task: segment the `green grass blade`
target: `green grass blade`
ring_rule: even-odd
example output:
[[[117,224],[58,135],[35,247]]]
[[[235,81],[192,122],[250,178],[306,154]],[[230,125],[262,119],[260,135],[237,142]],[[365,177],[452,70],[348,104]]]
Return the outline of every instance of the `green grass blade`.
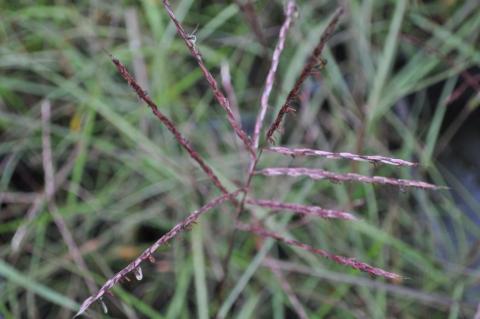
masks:
[[[70,309],[75,311],[79,309],[80,305],[63,294],[53,290],[46,286],[37,282],[33,279],[26,276],[13,267],[8,264],[2,260],[0,260],[0,273],[6,280],[22,287],[33,292],[47,300],[51,301],[59,306]]]

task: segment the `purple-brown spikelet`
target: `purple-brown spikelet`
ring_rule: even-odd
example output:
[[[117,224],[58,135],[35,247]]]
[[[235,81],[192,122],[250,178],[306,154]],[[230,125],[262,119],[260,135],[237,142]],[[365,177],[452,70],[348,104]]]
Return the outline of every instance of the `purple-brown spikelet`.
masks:
[[[402,276],[391,272],[388,272],[382,269],[371,266],[365,263],[352,258],[336,255],[320,249],[315,248],[293,239],[286,238],[277,233],[270,231],[258,226],[252,226],[238,223],[237,228],[242,230],[254,233],[263,237],[268,237],[283,242],[288,245],[294,246],[329,259],[335,262],[367,273],[372,275],[386,278],[398,282],[402,280]]]
[[[268,168],[260,170],[256,172],[257,175],[274,176],[282,175],[295,177],[304,176],[314,179],[319,180],[327,179],[333,182],[342,182],[353,181],[357,182],[387,185],[402,187],[410,187],[435,190],[443,188],[438,186],[421,181],[401,179],[397,179],[380,176],[366,176],[354,173],[338,173],[320,169],[304,168],[295,168],[282,167],[278,168]]]
[[[115,65],[119,73],[133,89],[141,100],[143,100],[151,109],[153,113],[167,128],[174,136],[178,142],[188,153],[192,159],[196,161],[211,180],[213,181],[214,185],[224,193],[228,193],[227,189],[225,188],[211,168],[206,164],[197,151],[194,150],[190,143],[180,132],[172,121],[160,111],[155,102],[150,98],[145,90],[143,90],[126,68],[117,58],[111,56],[111,60]]]
[[[165,244],[178,235],[186,230],[195,223],[202,214],[209,211],[213,208],[230,199],[235,197],[242,190],[238,190],[232,193],[225,194],[214,199],[192,213],[181,222],[176,225],[169,231],[148,248],[138,257],[128,265],[112,277],[99,289],[97,293],[91,296],[84,301],[81,306],[75,317],[79,316],[87,310],[91,304],[98,300],[110,290],[116,284],[124,278],[127,278],[127,275],[139,268],[142,262],[146,260],[151,260],[152,254],[161,246]]]
[[[196,44],[192,41],[191,36],[186,33],[180,21],[176,18],[168,0],[163,0],[163,4],[169,16],[176,27],[178,33],[197,62],[215,97],[218,102],[227,114],[227,119],[236,134],[242,141],[245,147],[252,157],[255,158],[256,154],[253,150],[251,141],[245,131],[241,128],[240,124],[235,117],[230,105],[229,101],[225,96],[219,87],[216,80],[204,64],[202,56]]]
[[[317,206],[312,206],[293,203],[285,203],[273,200],[259,199],[247,199],[246,202],[251,205],[262,207],[270,209],[274,211],[282,210],[286,210],[297,213],[305,215],[313,216],[323,218],[335,219],[354,220],[358,219],[350,213],[342,211],[327,209]]]
[[[285,114],[295,112],[293,105],[297,99],[303,83],[311,74],[321,68],[325,65],[325,61],[321,58],[321,54],[327,42],[331,37],[341,16],[344,11],[343,7],[339,7],[335,12],[330,22],[320,38],[319,42],[313,51],[308,61],[305,65],[299,77],[295,83],[292,89],[287,96],[286,100],[269,129],[266,136],[269,142],[273,142],[273,136],[275,132],[279,127]]]
[[[396,166],[400,166],[413,167],[419,164],[399,159],[376,155],[364,155],[354,154],[346,152],[333,152],[303,148],[272,147],[264,149],[267,151],[281,154],[285,155],[296,156],[316,156],[323,157],[329,159],[344,159],[356,161],[360,161],[369,162],[375,164],[384,164]]]
[[[264,120],[268,106],[268,100],[273,87],[274,81],[280,58],[280,56],[284,48],[287,33],[293,20],[293,16],[296,9],[295,1],[289,1],[287,5],[286,18],[280,30],[278,43],[275,49],[272,57],[272,61],[267,77],[265,81],[265,85],[264,89],[262,93],[260,110],[259,110],[255,125],[253,139],[254,148],[258,150],[259,142],[260,132],[262,128]]]

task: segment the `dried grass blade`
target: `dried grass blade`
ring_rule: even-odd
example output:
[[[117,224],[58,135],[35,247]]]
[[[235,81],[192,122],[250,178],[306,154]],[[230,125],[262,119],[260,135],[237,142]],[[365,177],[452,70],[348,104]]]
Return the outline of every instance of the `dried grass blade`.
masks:
[[[202,214],[207,212],[213,208],[228,200],[237,196],[241,190],[237,190],[237,191],[217,197],[208,203],[192,213],[185,219],[176,225],[169,231],[148,248],[138,257],[128,265],[112,277],[99,289],[97,293],[91,296],[84,301],[81,306],[75,317],[77,317],[84,313],[93,303],[102,297],[117,283],[131,272],[138,268],[143,261],[148,260],[157,249],[168,242],[179,234],[188,229],[191,225],[195,223]]]
[[[389,185],[400,187],[410,187],[435,190],[438,189],[445,189],[445,187],[435,185],[420,181],[412,180],[390,178],[381,176],[367,176],[354,173],[340,173],[332,172],[320,169],[302,168],[283,168],[267,168],[256,172],[257,175],[274,176],[278,176],[282,175],[295,177],[302,176],[306,176],[310,178],[318,180],[327,179],[336,182],[354,181],[356,182]]]
[[[320,249],[318,249],[293,239],[286,238],[277,233],[269,231],[259,226],[252,226],[244,224],[238,224],[236,227],[243,231],[247,231],[263,237],[268,237],[282,242],[290,246],[294,246],[329,259],[339,264],[351,267],[374,276],[383,277],[398,282],[402,280],[402,276],[391,272],[388,272],[382,269],[374,267],[370,265],[352,258],[336,255]]]
[[[376,155],[364,155],[354,154],[346,152],[333,152],[303,148],[272,147],[264,149],[267,151],[273,152],[285,155],[296,156],[316,156],[323,157],[329,159],[344,159],[356,161],[360,161],[369,162],[375,164],[385,164],[389,165],[400,166],[413,167],[419,164],[399,159]]]
[[[175,16],[168,0],[163,0],[163,4],[172,21],[175,25],[178,33],[197,62],[215,97],[218,102],[227,114],[227,119],[236,134],[242,141],[248,152],[255,158],[256,154],[253,150],[251,141],[247,134],[241,127],[240,123],[236,120],[229,102],[219,87],[216,80],[204,64],[203,59],[191,35],[187,34],[181,24]]]
[[[292,105],[297,98],[303,83],[313,72],[317,67],[323,67],[325,62],[321,59],[321,54],[325,45],[332,35],[340,18],[344,11],[343,7],[339,7],[335,12],[327,27],[321,36],[319,42],[313,51],[308,61],[305,65],[299,77],[295,83],[292,89],[289,93],[284,104],[277,115],[277,116],[267,132],[267,139],[269,142],[273,142],[273,135],[279,127],[285,114],[296,111],[292,106]]]
[[[71,256],[82,273],[86,284],[91,293],[95,292],[96,287],[85,262],[71,232],[55,204],[55,192],[57,187],[55,184],[55,174],[51,138],[51,132],[50,128],[51,124],[51,104],[49,100],[43,100],[41,107],[42,133],[42,164],[44,173],[45,195],[49,200],[49,210],[60,233],[68,249]]]
[[[264,89],[262,93],[261,100],[261,107],[256,120],[253,138],[254,149],[258,149],[260,132],[261,130],[268,106],[268,100],[272,90],[281,54],[284,48],[285,43],[287,34],[293,20],[293,15],[296,10],[296,6],[294,1],[289,1],[287,5],[286,16],[285,20],[280,30],[279,34],[279,38],[272,57],[272,61],[266,80]]]
[[[27,233],[29,225],[32,223],[47,201],[52,200],[49,198],[44,189],[43,193],[37,194],[26,214],[25,222],[20,225],[17,229],[15,233],[12,237],[11,243],[12,253],[18,253],[21,248],[23,242]],[[77,154],[78,154],[79,145],[78,143],[76,148],[69,157],[66,163],[63,167],[59,169],[55,176],[55,180],[54,185],[58,186],[64,184],[70,173],[73,168]]]
[[[318,217],[323,218],[341,219],[348,220],[358,220],[355,216],[350,213],[342,211],[326,209],[318,206],[312,206],[293,203],[285,203],[277,201],[272,200],[258,199],[247,199],[246,202],[251,205],[267,208],[273,210],[288,210],[296,213]]]

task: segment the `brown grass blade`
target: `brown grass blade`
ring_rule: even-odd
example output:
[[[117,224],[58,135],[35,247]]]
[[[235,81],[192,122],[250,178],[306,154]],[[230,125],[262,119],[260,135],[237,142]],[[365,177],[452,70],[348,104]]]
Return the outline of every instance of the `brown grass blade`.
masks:
[[[227,114],[227,119],[237,136],[241,139],[249,153],[250,153],[254,159],[257,156],[253,150],[251,141],[236,119],[232,110],[229,102],[219,87],[216,80],[204,64],[202,56],[199,50],[192,39],[192,36],[186,33],[182,25],[175,16],[168,0],[163,0],[163,4],[172,21],[175,25],[178,33],[197,62],[215,97],[218,102]]]
[[[267,151],[273,152],[285,155],[296,156],[316,156],[323,157],[329,159],[344,159],[356,161],[360,161],[369,162],[375,164],[385,164],[389,165],[400,166],[413,167],[419,164],[399,159],[376,155],[362,155],[354,154],[346,152],[333,152],[303,148],[272,147],[264,149]]]
[[[261,102],[261,107],[256,120],[253,138],[254,149],[258,149],[259,143],[260,132],[262,128],[264,120],[268,106],[268,100],[272,90],[281,54],[284,48],[285,43],[287,34],[293,20],[293,15],[296,10],[296,6],[294,1],[289,1],[287,5],[286,13],[286,17],[284,22],[280,30],[279,34],[279,38],[272,57],[272,61],[266,80],[264,89],[262,93]]]
[[[284,116],[288,113],[294,112],[296,110],[291,106],[297,98],[303,83],[315,70],[324,66],[325,62],[321,58],[321,54],[327,42],[331,37],[341,16],[344,11],[343,7],[339,7],[335,12],[327,27],[321,36],[319,42],[313,51],[308,61],[305,65],[299,77],[295,83],[293,88],[289,93],[284,104],[277,115],[274,121],[271,125],[267,133],[267,140],[272,143],[273,141],[273,135],[279,127]]]
[[[293,203],[285,203],[273,200],[257,199],[247,199],[246,202],[251,205],[267,208],[273,210],[286,210],[305,215],[315,216],[315,217],[336,219],[353,220],[358,220],[355,216],[350,213],[342,211],[326,209],[318,206],[312,206]]]
[[[435,190],[438,189],[443,189],[446,187],[438,186],[420,181],[390,178],[381,176],[366,176],[354,173],[336,173],[320,169],[302,168],[287,168],[284,167],[280,168],[267,168],[256,172],[257,175],[274,176],[282,175],[295,177],[302,176],[306,176],[310,178],[318,180],[327,179],[336,182],[352,181],[366,183],[389,185],[400,187],[410,187]]]
[[[277,233],[269,231],[258,226],[254,226],[243,224],[238,224],[237,227],[241,230],[250,232],[263,237],[272,238],[288,245],[297,247],[329,259],[339,264],[347,266],[378,277],[383,277],[398,282],[402,280],[402,276],[391,272],[388,272],[382,269],[374,267],[370,265],[352,258],[336,255],[320,249],[315,248],[295,240],[284,237]]]
[[[32,203],[26,214],[25,222],[20,225],[13,236],[11,242],[12,253],[18,253],[24,241],[27,234],[28,228],[40,212],[43,207],[44,207],[45,203],[51,199],[47,197],[45,190],[41,193],[36,194],[35,198]],[[78,153],[78,145],[76,150],[70,155],[65,165],[60,168],[57,172],[55,176],[55,181],[54,185],[57,187],[64,184],[74,166],[76,157]]]
[[[99,289],[97,293],[91,296],[84,301],[81,306],[75,317],[77,317],[84,313],[93,303],[103,297],[117,283],[130,273],[136,271],[140,266],[142,262],[151,258],[153,253],[161,246],[165,244],[178,235],[186,230],[196,222],[200,216],[213,208],[238,195],[241,190],[237,190],[237,191],[217,197],[208,203],[192,213],[186,218],[175,226],[148,248],[138,257],[128,265],[113,276]]]

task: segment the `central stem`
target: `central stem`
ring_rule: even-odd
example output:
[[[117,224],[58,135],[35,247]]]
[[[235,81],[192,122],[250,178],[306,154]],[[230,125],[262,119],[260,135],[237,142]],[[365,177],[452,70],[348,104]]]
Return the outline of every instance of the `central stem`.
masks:
[[[226,255],[223,261],[223,265],[224,273],[222,278],[220,282],[217,287],[217,291],[221,301],[223,298],[223,294],[225,286],[229,273],[229,266],[234,244],[235,244],[235,237],[237,232],[237,228],[236,226],[244,209],[245,203],[246,198],[250,189],[251,182],[256,168],[259,161],[263,152],[263,148],[260,148],[257,152],[255,157],[251,157],[247,179],[244,185],[243,191],[243,195],[241,201],[237,203],[236,210],[234,220],[234,229],[230,237]]]

